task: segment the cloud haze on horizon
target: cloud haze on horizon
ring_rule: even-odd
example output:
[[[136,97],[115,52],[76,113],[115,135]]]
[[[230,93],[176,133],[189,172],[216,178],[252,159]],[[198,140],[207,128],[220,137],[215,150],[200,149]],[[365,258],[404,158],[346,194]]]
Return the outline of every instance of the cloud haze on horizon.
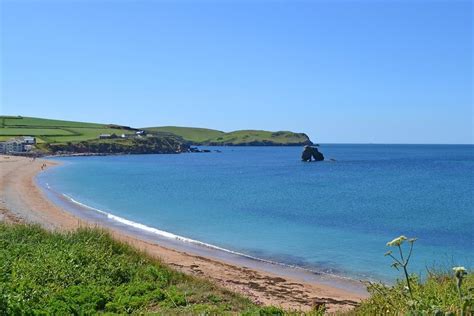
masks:
[[[472,70],[473,4],[469,1],[241,1],[68,1],[21,1],[5,0],[1,2],[1,69],[0,114],[17,115],[130,125],[138,127],[169,125],[204,127],[228,131],[242,129],[290,130],[307,133],[313,141],[323,143],[474,143]]]

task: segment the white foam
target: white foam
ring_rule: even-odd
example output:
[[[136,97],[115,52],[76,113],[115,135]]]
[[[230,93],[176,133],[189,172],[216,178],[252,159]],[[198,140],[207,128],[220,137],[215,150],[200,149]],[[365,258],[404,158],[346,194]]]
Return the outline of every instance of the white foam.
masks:
[[[102,214],[106,216],[107,218],[132,227],[148,232],[167,238],[172,239],[205,247],[213,249],[256,260],[279,265],[295,268],[300,268],[298,267],[284,264],[280,263],[255,257],[234,251],[210,244],[178,235],[165,231],[132,221],[112,214],[96,208],[84,204],[65,194],[62,194],[65,198],[74,203],[84,208],[86,208]]]
[[[90,206],[80,202],[69,196],[63,193],[60,194],[69,201],[80,206],[80,207],[94,211],[104,215],[109,219],[131,227],[155,234],[159,236],[178,241],[212,249],[235,255],[244,257],[249,259],[282,267],[324,275],[336,279],[351,281],[355,281],[352,278],[334,274],[323,271],[315,271],[297,266],[269,260],[256,257],[227,249],[214,245],[203,242],[175,234],[155,228],[139,223],[120,217],[99,209]]]

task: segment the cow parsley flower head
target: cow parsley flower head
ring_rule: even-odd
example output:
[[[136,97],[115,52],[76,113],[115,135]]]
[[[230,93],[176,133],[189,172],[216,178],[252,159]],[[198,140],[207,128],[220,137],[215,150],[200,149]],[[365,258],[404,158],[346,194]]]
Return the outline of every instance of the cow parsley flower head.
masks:
[[[407,237],[403,235],[400,236],[387,243],[386,245],[391,247],[396,246],[400,246],[406,239],[407,241]]]
[[[465,267],[459,266],[457,267],[453,267],[453,272],[454,270],[455,275],[457,278],[461,278],[465,275],[467,274],[467,269],[466,271]]]

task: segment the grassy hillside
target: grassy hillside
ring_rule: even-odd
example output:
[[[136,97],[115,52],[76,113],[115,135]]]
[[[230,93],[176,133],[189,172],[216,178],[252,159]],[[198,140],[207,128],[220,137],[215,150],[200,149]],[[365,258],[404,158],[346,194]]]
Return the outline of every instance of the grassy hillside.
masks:
[[[312,144],[309,138],[306,134],[287,131],[274,132],[258,130],[242,130],[226,133],[221,131],[209,129],[167,126],[166,126],[164,127],[157,127],[147,128],[145,129],[152,132],[155,131],[168,132],[183,137],[185,140],[197,145],[278,145],[284,146],[299,145],[303,145]]]
[[[197,144],[198,143],[206,142],[210,139],[214,139],[226,134],[224,132],[216,130],[211,129],[199,128],[186,127],[166,126],[162,127],[158,127],[146,128],[145,130],[152,132],[166,132],[181,136],[186,140]]]
[[[114,134],[119,135],[123,134],[134,135],[137,129],[124,126],[109,124],[102,124],[68,121],[16,116],[0,116],[0,141],[9,139],[16,136],[36,136],[38,144],[63,144],[97,140],[100,134]],[[226,133],[221,131],[202,128],[179,127],[171,126],[166,126],[162,127],[158,127],[144,128],[150,133],[155,133],[161,137],[172,136],[169,134],[180,137],[185,141],[197,145],[262,145],[279,145],[286,146],[311,144],[311,142],[306,134],[286,131],[273,132],[258,130],[243,130]]]
[[[0,141],[9,139],[18,136],[35,136],[37,140],[37,148],[40,152],[49,154],[60,153],[70,154],[83,153],[109,154],[114,153],[133,153],[137,154],[152,153],[176,153],[188,151],[189,147],[182,138],[173,134],[165,133],[156,133],[151,137],[135,137],[137,129],[113,124],[102,124],[68,121],[16,116],[0,116]],[[132,137],[129,138],[98,139],[101,134],[120,135],[125,134]]]
[[[31,315],[35,314],[54,315],[88,315],[98,313],[114,313],[127,314],[131,313],[198,314],[247,313],[255,315],[271,310],[257,307],[247,299],[216,286],[204,280],[194,278],[175,271],[126,245],[113,240],[108,234],[100,230],[83,229],[72,233],[50,233],[36,226],[8,225],[0,223],[0,315]]]
[[[100,134],[133,134],[136,132],[130,128],[114,125],[110,125],[91,123],[55,120],[28,117],[14,116],[0,116],[0,135],[1,141],[16,136],[36,136],[38,143],[60,143],[86,141],[93,139],[97,139]]]

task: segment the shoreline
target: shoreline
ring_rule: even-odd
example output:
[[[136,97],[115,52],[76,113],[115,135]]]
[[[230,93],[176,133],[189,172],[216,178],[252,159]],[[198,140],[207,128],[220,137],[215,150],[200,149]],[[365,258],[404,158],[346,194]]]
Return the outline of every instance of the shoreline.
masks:
[[[1,156],[0,161],[0,175],[2,180],[0,184],[1,197],[0,204],[0,220],[15,222],[37,223],[48,229],[65,231],[87,226],[106,228],[115,239],[125,242],[178,270],[185,273],[206,278],[223,287],[241,294],[260,304],[280,306],[284,308],[307,311],[319,304],[325,303],[329,312],[350,309],[368,295],[354,289],[344,289],[344,285],[334,286],[334,280],[325,282],[323,277],[307,272],[301,274],[298,268],[285,267],[288,271],[282,275],[282,269],[278,269],[278,265],[270,262],[266,263],[269,267],[260,264],[252,264],[251,259],[238,261],[234,258],[216,255],[216,251],[204,251],[196,253],[194,248],[179,247],[171,242],[167,243],[165,238],[157,238],[120,225],[109,225],[98,218],[87,218],[79,216],[50,196],[35,181],[37,175],[42,171],[40,167],[43,163],[49,168],[59,164],[54,161],[13,156]]]
[[[363,294],[367,293],[365,287],[357,280],[352,278],[301,267],[287,263],[269,260],[227,249],[211,244],[179,235],[153,227],[142,224],[84,204],[63,193],[56,191],[50,187],[48,183],[37,177],[37,183],[49,200],[66,210],[68,212],[81,219],[109,229],[114,229],[132,236],[138,239],[143,240],[163,246],[180,252],[184,252],[196,256],[202,256],[210,259],[224,261],[229,264],[249,267],[283,276],[293,277],[303,281],[315,283],[320,283],[345,290],[351,289],[356,293]]]

